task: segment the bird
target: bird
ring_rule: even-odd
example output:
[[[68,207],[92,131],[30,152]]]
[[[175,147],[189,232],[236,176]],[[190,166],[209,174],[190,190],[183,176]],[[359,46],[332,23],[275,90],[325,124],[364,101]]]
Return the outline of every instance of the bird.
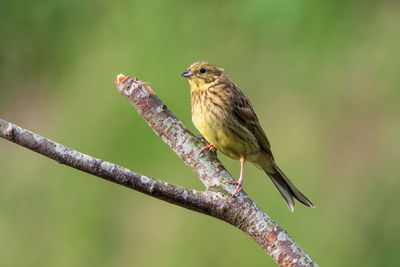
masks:
[[[243,181],[243,171],[245,161],[251,162],[266,173],[277,188],[291,211],[294,211],[294,198],[304,205],[314,208],[312,202],[302,193],[297,189],[277,165],[274,158],[269,141],[249,100],[233,81],[227,76],[223,68],[206,61],[200,61],[192,64],[180,75],[187,79],[190,86],[192,120],[194,125],[209,144],[202,148],[199,155],[206,150],[219,151],[230,158],[235,160],[239,160],[241,164],[240,178],[231,182],[237,186],[232,196],[236,196],[242,189]]]

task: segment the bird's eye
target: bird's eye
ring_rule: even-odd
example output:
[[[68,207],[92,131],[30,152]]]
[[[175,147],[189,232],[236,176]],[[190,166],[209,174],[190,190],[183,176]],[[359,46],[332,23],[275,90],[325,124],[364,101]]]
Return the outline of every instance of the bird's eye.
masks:
[[[200,71],[200,73],[205,73],[206,71],[206,69],[205,68],[201,68]]]

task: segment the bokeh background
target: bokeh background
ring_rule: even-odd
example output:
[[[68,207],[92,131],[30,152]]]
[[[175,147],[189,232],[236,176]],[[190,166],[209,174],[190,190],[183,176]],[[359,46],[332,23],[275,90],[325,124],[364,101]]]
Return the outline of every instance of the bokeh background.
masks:
[[[180,75],[193,61],[208,60],[221,66],[249,97],[269,137],[277,161],[290,178],[316,205],[316,210],[297,205],[295,213],[289,212],[278,192],[264,174],[250,164],[245,165],[245,191],[300,244],[305,251],[321,266],[395,266],[399,259],[400,149],[400,38],[399,1],[362,1],[282,1],[278,0],[238,1],[63,1],[59,0],[23,1],[0,1],[0,117],[75,149],[169,182],[201,190],[203,186],[188,167],[157,137],[125,99],[117,93],[112,81],[121,72],[148,81],[159,96],[187,127],[197,134],[191,122],[189,86]],[[0,266],[275,266],[269,256],[248,237],[233,227],[215,219],[171,205],[67,167],[4,140],[0,140]],[[240,164],[218,154],[232,175],[238,176]]]

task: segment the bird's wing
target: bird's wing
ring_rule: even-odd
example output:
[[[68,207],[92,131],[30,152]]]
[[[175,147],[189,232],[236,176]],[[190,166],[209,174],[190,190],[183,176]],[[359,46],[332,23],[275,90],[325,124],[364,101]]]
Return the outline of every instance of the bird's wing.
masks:
[[[273,156],[270,148],[270,144],[265,133],[261,127],[258,119],[252,107],[250,102],[246,96],[240,91],[240,89],[235,86],[236,91],[235,94],[236,96],[233,101],[233,113],[237,120],[241,123],[252,133],[253,133],[262,149],[273,159]]]

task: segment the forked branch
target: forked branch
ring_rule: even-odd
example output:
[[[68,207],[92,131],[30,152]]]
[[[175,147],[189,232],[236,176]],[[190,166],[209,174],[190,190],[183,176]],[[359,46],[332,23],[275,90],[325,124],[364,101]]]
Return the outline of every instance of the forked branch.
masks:
[[[288,235],[282,228],[267,215],[242,191],[235,198],[231,197],[235,187],[229,181],[233,179],[213,153],[204,153],[198,158],[203,143],[187,129],[158,98],[148,85],[138,80],[129,77],[119,76],[119,80],[116,84],[119,92],[126,97],[154,131],[194,172],[207,188],[204,192],[185,188],[139,174],[120,166],[76,151],[1,119],[0,120],[0,136],[4,138],[64,164],[83,171],[177,205],[209,215],[227,222],[240,229],[255,240],[280,266],[317,266],[310,258]]]

